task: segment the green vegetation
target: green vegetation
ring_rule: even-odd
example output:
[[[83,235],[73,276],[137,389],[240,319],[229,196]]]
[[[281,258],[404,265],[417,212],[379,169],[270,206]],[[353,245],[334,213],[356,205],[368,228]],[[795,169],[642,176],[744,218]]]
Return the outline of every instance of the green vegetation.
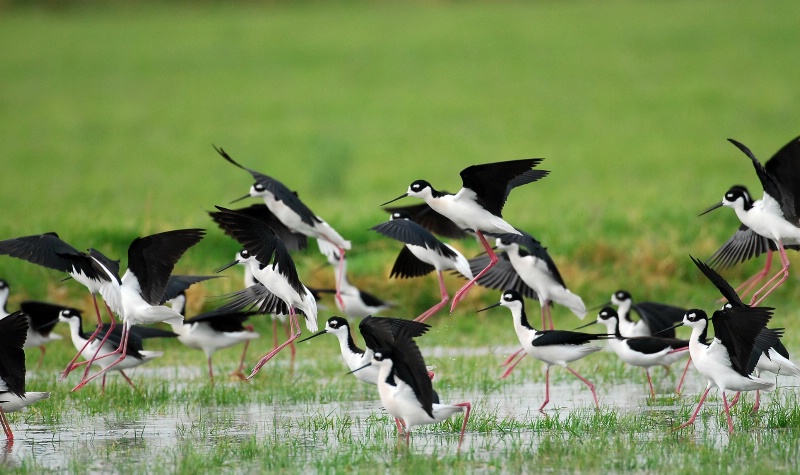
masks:
[[[707,258],[739,225],[730,209],[697,218],[735,182],[761,194],[749,160],[724,139],[735,137],[764,160],[799,132],[799,3],[790,1],[592,2],[437,3],[279,2],[137,4],[36,2],[25,6],[0,5],[0,135],[3,139],[0,239],[54,230],[78,248],[95,247],[125,262],[125,250],[133,237],[180,227],[209,227],[209,235],[181,261],[179,272],[208,274],[230,260],[238,246],[213,226],[205,212],[245,194],[252,178],[218,157],[211,144],[222,147],[243,164],[285,181],[317,212],[353,242],[351,281],[398,304],[394,316],[415,316],[437,299],[433,278],[391,282],[386,278],[399,246],[366,230],[387,217],[377,205],[402,193],[418,177],[453,192],[459,185],[457,172],[470,164],[537,156],[552,174],[541,182],[513,191],[504,214],[510,222],[538,237],[553,256],[567,284],[591,306],[607,300],[612,291],[624,286],[637,298],[714,309],[716,294],[687,257]],[[53,443],[16,441],[10,470],[21,473],[106,471],[159,473],[229,471],[407,472],[550,471],[566,472],[792,470],[799,462],[797,395],[785,387],[752,419],[745,403],[735,409],[736,434],[728,438],[716,406],[707,406],[695,430],[667,430],[689,416],[697,392],[621,408],[607,403],[599,413],[587,408],[509,414],[497,400],[523,396],[536,409],[544,395],[522,383],[543,383],[539,364],[524,361],[508,381],[497,382],[499,357],[461,355],[433,358],[446,398],[471,398],[476,407],[463,453],[455,453],[459,420],[416,433],[409,450],[396,446],[392,421],[378,410],[358,410],[358,403],[377,399],[375,391],[346,376],[334,341],[301,344],[294,373],[283,354],[249,384],[223,380],[214,388],[205,381],[203,356],[171,342],[155,342],[147,348],[167,353],[138,372],[136,393],[119,380],[111,382],[104,396],[94,384],[74,394],[54,377],[74,350],[67,342],[50,345],[43,368],[33,369],[39,354],[29,354],[29,390],[53,390],[53,397],[10,419],[53,431]],[[501,309],[475,315],[472,311],[496,300],[499,292],[475,290],[452,315],[435,315],[433,331],[420,342],[423,349],[512,346],[515,342],[507,312]],[[17,260],[2,258],[0,276],[12,284],[11,310],[27,299],[58,301],[88,310],[87,292],[61,275]],[[575,366],[607,391],[620,383],[645,394],[644,375],[601,353]],[[799,348],[796,277],[792,277],[767,303],[776,307],[775,326],[788,328],[786,347]],[[239,272],[234,270],[192,292],[191,315],[241,284]],[[305,284],[330,288],[334,274],[312,247],[296,257]],[[270,321],[253,319],[263,338],[254,344],[249,361],[270,346]],[[232,371],[239,353],[231,349],[215,355],[216,371]],[[764,264],[759,260],[723,273],[737,283]],[[554,309],[558,327],[571,329],[579,323],[567,310]],[[586,391],[568,372],[554,369],[552,381]],[[480,251],[475,242],[457,243],[470,256]],[[673,373],[660,386],[666,393],[676,378]],[[64,465],[48,466],[56,451]]]

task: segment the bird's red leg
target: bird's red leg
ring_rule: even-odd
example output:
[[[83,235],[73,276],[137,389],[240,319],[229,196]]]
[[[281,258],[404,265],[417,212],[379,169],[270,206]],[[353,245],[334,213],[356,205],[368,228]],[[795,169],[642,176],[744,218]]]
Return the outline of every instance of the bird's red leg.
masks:
[[[419,316],[414,321],[420,322],[424,322],[431,316],[440,310],[449,301],[449,297],[448,292],[445,285],[442,270],[437,270],[441,299],[441,301]]]
[[[693,424],[710,390],[710,384],[705,390],[702,395],[695,410],[689,420],[685,423],[674,429],[676,430],[681,429]]]
[[[481,277],[492,267],[497,263],[499,259],[481,232],[476,230],[476,234],[490,259],[490,263],[486,267],[463,286],[454,296],[451,306],[451,314],[458,302],[465,296],[468,291],[477,281]]]
[[[599,409],[599,403],[596,394],[594,385],[576,372],[576,371],[569,367],[565,366],[567,370],[568,370],[589,387],[595,402],[597,408]]]
[[[290,307],[289,317],[290,321],[290,325],[294,325],[298,330],[291,336],[289,340],[280,345],[264,356],[259,361],[253,369],[251,373],[247,378],[248,380],[253,378],[264,365],[265,364],[280,351],[287,346],[292,343],[301,335],[300,327],[293,307]]]
[[[680,395],[681,391],[685,377],[692,360],[690,356],[686,364],[681,377],[679,381],[679,383],[676,389],[676,393]]]
[[[749,306],[757,306],[769,295],[787,279],[789,275],[788,271],[790,264],[784,247],[782,243],[778,242],[777,244],[780,255],[782,266],[781,270],[772,277],[764,286],[754,293]],[[775,279],[779,279],[775,284],[770,287],[768,291],[764,292],[766,288],[770,286]],[[758,298],[763,291],[764,295]]]
[[[545,399],[542,405],[540,407],[538,411],[543,412],[544,407],[548,404],[550,399],[549,396],[549,373],[550,367],[548,364],[546,371],[546,388]]]

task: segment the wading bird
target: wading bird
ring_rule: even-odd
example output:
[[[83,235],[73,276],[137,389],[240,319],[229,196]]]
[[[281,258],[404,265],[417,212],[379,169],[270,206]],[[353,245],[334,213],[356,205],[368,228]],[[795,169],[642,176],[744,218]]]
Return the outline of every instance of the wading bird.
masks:
[[[430,183],[424,180],[417,180],[411,183],[406,193],[382,205],[385,205],[408,196],[422,198],[435,211],[450,219],[461,229],[474,231],[490,259],[489,264],[458,291],[452,300],[451,311],[480,277],[499,260],[485,238],[483,233],[517,233],[519,232],[502,218],[502,209],[511,190],[516,187],[536,181],[546,176],[550,172],[543,170],[531,170],[544,159],[524,159],[469,166],[461,171],[462,187],[455,195],[435,190]]]
[[[744,284],[743,294],[768,274],[771,263],[771,255],[773,248],[779,252],[782,268],[753,294],[750,305],[756,306],[788,278],[789,261],[786,252],[787,246],[800,246],[800,136],[790,142],[763,165],[746,146],[733,139],[727,139],[750,158],[763,188],[763,199],[753,201],[745,187],[739,185],[731,187],[724,195],[722,201],[706,210],[701,215],[723,206],[732,207],[745,229],[741,229],[725,245],[712,256],[711,261],[722,265],[742,261],[766,251],[768,255],[765,268]],[[767,246],[763,239],[771,241]]]
[[[508,290],[503,293],[499,302],[478,311],[484,311],[499,306],[504,306],[511,311],[514,327],[520,342],[526,352],[546,364],[546,389],[545,400],[538,410],[542,411],[549,402],[549,372],[552,365],[563,366],[590,388],[596,407],[600,408],[594,385],[567,365],[601,349],[601,347],[589,345],[590,342],[605,338],[605,335],[591,334],[572,331],[552,330],[537,331],[529,323],[526,315],[522,296],[516,290]],[[501,379],[505,378],[522,358],[506,370]]]
[[[449,300],[449,295],[444,281],[443,270],[453,270],[459,273],[469,280],[473,278],[469,263],[465,257],[457,250],[451,246],[440,241],[429,231],[409,219],[408,215],[401,212],[394,212],[389,221],[374,226],[370,229],[390,238],[397,240],[405,244],[397,258],[391,271],[390,277],[410,278],[423,276],[435,270],[438,277],[441,301],[417,317],[416,321],[423,322],[442,308]]]

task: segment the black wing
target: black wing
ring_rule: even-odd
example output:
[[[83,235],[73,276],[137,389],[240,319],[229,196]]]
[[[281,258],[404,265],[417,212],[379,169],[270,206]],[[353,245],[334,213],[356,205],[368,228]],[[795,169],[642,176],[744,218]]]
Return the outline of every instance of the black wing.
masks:
[[[557,282],[565,288],[567,287],[555,263],[547,251],[545,247],[542,246],[540,242],[527,232],[517,229],[520,234],[507,233],[494,235],[508,241],[516,243],[520,246],[520,254],[523,256],[530,255],[542,261],[546,264],[549,273]]]
[[[706,262],[713,268],[718,269],[730,267],[738,263],[744,262],[752,258],[757,257],[771,249],[776,251],[777,249],[773,241],[762,236],[756,233],[746,225],[742,224],[732,236],[717,250],[712,255]]]
[[[298,251],[307,248],[307,237],[299,233],[293,232],[280,221],[269,209],[264,203],[259,204],[254,204],[249,207],[237,209],[236,212],[247,215],[265,222],[285,244],[286,248],[290,251]],[[235,238],[222,224],[217,212],[208,212],[211,217],[227,235]]]
[[[458,255],[453,250],[440,241],[430,232],[418,224],[408,219],[393,219],[369,228],[385,236],[405,243],[430,249],[445,257],[454,258]]]
[[[128,271],[135,276],[139,283],[141,296],[148,303],[152,305],[159,305],[163,302],[163,298],[169,278],[177,262],[188,249],[199,242],[206,232],[202,229],[183,229],[164,232],[144,237],[136,238],[128,248]]]
[[[31,328],[41,334],[47,336],[59,321],[59,313],[68,307],[45,302],[33,301],[26,301],[21,303],[20,308],[30,319]]]
[[[235,312],[221,311],[219,309],[201,314],[185,321],[186,325],[201,322],[208,323],[211,328],[219,332],[238,332],[245,331],[244,323],[250,316],[255,315],[255,312]]]
[[[649,337],[644,336],[642,337],[638,337],[628,338],[625,340],[630,348],[637,352],[645,354],[653,354],[658,353],[668,348],[675,350],[688,347],[690,341],[671,338]]]
[[[6,383],[10,392],[22,398],[25,393],[25,355],[22,349],[27,338],[28,318],[21,310],[0,319],[0,378]]]
[[[715,332],[715,336],[725,347],[728,352],[733,369],[743,376],[748,376],[747,368],[755,345],[756,338],[766,326],[772,316],[772,309],[761,307],[733,307],[727,309],[716,311],[711,319]]]
[[[418,259],[406,246],[403,246],[396,260],[390,273],[390,277],[408,278],[419,277],[426,275],[435,270],[435,267]]]
[[[274,258],[280,272],[298,294],[303,294],[304,290],[294,263],[285,245],[266,223],[247,215],[217,206],[215,207],[220,211],[219,216],[221,225],[230,232],[239,243],[264,266],[268,265]]]
[[[433,210],[426,202],[419,204],[401,207],[389,207],[384,209],[391,214],[398,212],[407,214],[411,220],[433,233],[446,238],[455,239],[462,239],[468,237],[469,233],[465,232],[450,219]]]
[[[681,321],[687,310],[676,306],[654,302],[641,302],[632,304],[632,308],[647,325],[653,335],[657,334],[664,338],[674,338],[675,334],[675,329],[669,330],[676,323]]]
[[[781,205],[785,217],[797,225],[798,223],[798,211],[800,211],[800,137],[796,137],[779,150],[771,159],[766,162],[765,169],[777,182],[785,201]]]
[[[378,297],[367,292],[359,290],[359,294],[361,299],[365,305],[372,307],[379,307],[384,306],[389,307],[393,306],[391,303],[384,301]]]
[[[543,159],[536,158],[499,162],[470,166],[461,171],[461,175],[463,187],[472,190],[477,196],[478,201],[483,207],[496,216],[500,216],[509,192],[510,183],[522,184],[531,182],[530,175],[524,175],[532,168],[538,165]],[[527,177],[514,182],[520,176]]]
[[[262,314],[289,314],[289,306],[284,302],[271,292],[262,284],[259,282],[249,287],[220,297],[228,302],[216,309],[221,312],[252,311]],[[297,313],[303,313],[299,309]]]
[[[768,353],[769,349],[780,345],[785,352],[785,348],[780,342],[780,338],[783,334],[782,329],[772,329],[764,328],[757,337],[746,369],[747,374],[751,374],[754,370],[762,354],[768,357]],[[788,356],[785,356],[788,360]]]
[[[187,290],[193,284],[220,277],[218,276],[205,276],[183,275],[171,275],[168,280],[166,288],[161,302],[162,304],[176,297]]]
[[[252,175],[256,182],[272,193],[278,201],[282,201],[291,209],[300,216],[303,222],[311,226],[320,221],[312,211],[298,198],[297,194],[293,192],[281,182],[271,177],[245,167],[235,161],[221,148],[214,147],[221,156],[234,165],[247,171]]]
[[[60,239],[56,233],[50,232],[45,234],[8,239],[0,242],[0,253],[24,260],[45,267],[68,273],[82,272],[89,278],[101,280],[108,280],[107,276],[99,269],[88,255],[76,249]]]
[[[532,346],[567,345],[582,345],[592,341],[605,338],[605,334],[592,334],[572,331],[554,330],[545,330],[540,332],[536,332],[537,337],[532,340]]]
[[[384,348],[393,348],[395,345],[395,337],[398,332],[403,331],[413,337],[417,337],[427,332],[430,326],[424,323],[401,319],[386,317],[380,317],[366,316],[359,324],[359,330],[364,340],[367,347],[373,350]]]
[[[717,288],[725,299],[734,306],[740,307],[747,306],[740,298],[736,292],[729,283],[709,266],[690,255],[690,257],[695,264],[703,273]]]
[[[420,350],[408,331],[404,328],[398,330],[395,336],[394,346],[390,347],[394,370],[398,378],[410,385],[422,407],[431,418],[433,418],[432,408],[433,400],[433,392],[432,383]]]
[[[129,331],[133,334],[137,335],[140,339],[165,338],[174,338],[178,336],[177,334],[171,331],[158,328],[138,325],[136,325],[131,327]]]
[[[538,296],[534,290],[523,281],[510,262],[507,253],[503,252],[497,255],[499,259],[498,262],[476,281],[478,284],[484,287],[503,291],[508,290],[515,290],[527,298],[538,300]],[[490,261],[489,256],[485,253],[469,260],[470,267],[473,275],[476,275],[487,267]]]

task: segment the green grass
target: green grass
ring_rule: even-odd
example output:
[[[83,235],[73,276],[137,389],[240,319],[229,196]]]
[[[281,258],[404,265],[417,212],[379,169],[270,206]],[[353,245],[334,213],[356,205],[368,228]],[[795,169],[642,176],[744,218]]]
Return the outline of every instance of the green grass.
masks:
[[[315,3],[91,4],[7,6],[0,16],[0,131],[3,140],[0,239],[54,230],[78,248],[95,247],[124,261],[126,247],[135,236],[182,227],[209,227],[209,236],[184,257],[178,272],[208,274],[231,259],[238,246],[213,227],[205,212],[245,194],[252,178],[218,157],[211,144],[223,147],[245,165],[281,179],[354,244],[349,266],[353,282],[399,304],[393,315],[413,317],[437,300],[434,279],[386,280],[399,245],[366,230],[386,218],[378,205],[402,193],[411,181],[422,177],[451,192],[459,186],[457,171],[471,164],[536,156],[552,174],[542,182],[512,192],[503,216],[538,237],[552,254],[570,288],[590,306],[601,303],[617,288],[628,288],[635,297],[712,310],[716,293],[686,256],[708,257],[739,225],[730,209],[697,218],[735,182],[759,189],[751,164],[725,138],[740,139],[764,160],[799,132],[798,2],[778,1],[767,6],[744,1],[578,2]],[[278,418],[303,435],[298,442],[268,421],[241,424],[220,415],[220,409],[252,404],[311,404],[374,399],[375,394],[350,377],[319,381],[343,370],[333,341],[317,341],[298,350],[307,361],[290,374],[282,355],[266,376],[243,386],[228,381],[211,388],[201,376],[177,388],[166,375],[147,382],[137,393],[115,380],[103,397],[94,385],[74,394],[53,379],[72,347],[52,344],[43,370],[30,372],[29,389],[54,391],[53,397],[14,419],[50,424],[62,431],[84,418],[132,423],[159,414],[203,414],[203,421],[183,422],[179,444],[165,449],[137,436],[109,444],[97,460],[71,448],[63,471],[100,470],[125,459],[131,472],[205,472],[213,469],[334,472],[542,470],[600,472],[786,469],[797,465],[798,414],[791,396],[753,420],[739,412],[735,422],[743,432],[723,439],[724,420],[704,410],[702,430],[671,433],[660,411],[577,413],[543,419],[537,414],[507,420],[476,404],[474,430],[485,435],[466,454],[449,451],[458,421],[446,427],[449,442],[438,452],[433,430],[416,439],[410,451],[396,449],[390,421],[308,411],[308,419]],[[498,292],[475,290],[452,316],[438,315],[422,346],[466,347],[514,344],[509,315],[501,309],[475,315],[472,311],[497,300]],[[0,260],[0,276],[12,283],[11,309],[28,298],[58,301],[89,310],[85,291],[59,274],[8,258]],[[498,394],[515,382],[544,380],[539,365],[526,361],[507,384],[481,359],[460,356],[434,361],[452,394]],[[800,295],[794,276],[767,302],[776,307],[775,326],[787,327],[786,347],[800,347],[794,303]],[[599,354],[575,367],[607,384],[634,381],[644,387],[643,375]],[[330,287],[333,275],[313,249],[296,256],[305,284]],[[202,357],[171,342],[152,345],[168,353],[151,366],[204,368]],[[238,270],[231,277],[210,282],[192,294],[192,313],[212,305],[210,297],[238,287]],[[217,354],[217,371],[231,371],[238,353],[233,350]],[[737,283],[760,266],[756,261],[724,273]],[[559,328],[572,328],[578,323],[565,309],[554,309]],[[37,473],[44,468],[28,455],[14,470]],[[317,432],[338,449],[301,445]],[[681,404],[677,419],[687,418],[694,395],[663,405]],[[268,346],[269,322],[255,322],[265,337],[250,355]],[[457,243],[469,256],[480,252],[474,242]],[[553,370],[554,381],[572,382],[568,372]]]

